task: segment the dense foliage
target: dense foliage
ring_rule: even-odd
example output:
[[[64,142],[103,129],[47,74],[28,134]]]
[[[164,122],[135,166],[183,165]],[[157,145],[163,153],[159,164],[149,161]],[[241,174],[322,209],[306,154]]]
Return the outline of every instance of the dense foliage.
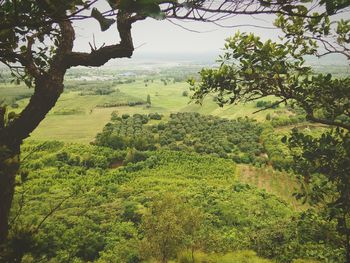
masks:
[[[350,245],[349,241],[350,231],[349,221],[350,213],[349,183],[350,167],[350,136],[349,132],[338,128],[323,133],[319,138],[314,138],[299,132],[298,130],[294,129],[291,135],[288,139],[288,144],[292,151],[294,161],[293,168],[296,173],[303,176],[300,178],[303,184],[303,191],[297,196],[312,204],[320,206],[326,213],[328,219],[337,221],[337,230],[343,238],[343,245],[347,251],[347,257],[349,257],[350,249]]]
[[[146,262],[152,258],[165,262],[171,258],[179,262],[192,262],[192,256],[200,262],[269,262],[257,258],[253,252],[235,252],[239,250],[253,249],[261,256],[278,260],[280,262],[290,262],[297,258],[325,260],[327,262],[342,262],[343,251],[338,246],[339,240],[334,228],[334,222],[329,223],[311,210],[300,213],[293,211],[289,205],[268,193],[238,182],[235,173],[235,165],[232,161],[207,155],[203,156],[193,153],[165,151],[145,152],[137,158],[129,158],[136,154],[104,147],[73,144],[64,144],[60,142],[45,142],[43,143],[25,143],[22,157],[24,161],[21,176],[17,180],[15,200],[11,215],[11,232],[6,255],[2,255],[5,262],[13,262],[22,258],[24,262],[48,261],[53,262]],[[161,238],[170,239],[167,245],[161,242]]]
[[[134,147],[139,150],[154,150],[158,148],[165,148],[173,150],[177,150],[194,151],[198,153],[204,153],[231,159],[237,162],[248,163],[265,163],[266,159],[263,155],[264,151],[263,146],[260,142],[260,137],[263,127],[255,121],[249,119],[243,118],[236,120],[229,120],[217,117],[201,115],[197,113],[178,113],[174,114],[170,114],[168,122],[162,121],[155,124],[148,124],[149,118],[154,118],[153,113],[149,116],[136,114],[131,117],[124,115],[120,117],[115,116],[110,123],[106,125],[102,133],[98,134],[96,138],[96,144],[111,147],[114,149],[125,149],[128,147]]]

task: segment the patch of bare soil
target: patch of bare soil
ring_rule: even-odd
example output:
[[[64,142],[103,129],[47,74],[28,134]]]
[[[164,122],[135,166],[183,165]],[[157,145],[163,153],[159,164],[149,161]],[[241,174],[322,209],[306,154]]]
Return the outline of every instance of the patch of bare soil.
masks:
[[[109,167],[109,168],[114,169],[118,168],[119,167],[123,166],[123,161],[115,161],[111,163]]]

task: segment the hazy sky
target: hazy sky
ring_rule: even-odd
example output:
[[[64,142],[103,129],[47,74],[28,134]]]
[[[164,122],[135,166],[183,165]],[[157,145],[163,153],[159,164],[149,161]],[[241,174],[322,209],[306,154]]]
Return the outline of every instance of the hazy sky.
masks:
[[[134,23],[132,31],[134,43],[136,49],[136,54],[143,53],[192,53],[217,52],[224,46],[224,39],[232,35],[238,30],[243,31],[254,32],[260,35],[264,38],[277,38],[278,33],[278,29],[264,29],[252,27],[248,27],[222,28],[209,23],[197,22],[183,22],[172,20],[191,30],[199,31],[201,33],[191,32],[173,24],[165,19],[160,21],[150,18]],[[77,30],[77,38],[75,44],[75,49],[81,51],[87,51],[90,49],[88,43],[93,41],[93,34],[95,35],[96,45],[98,47],[104,43],[111,44],[118,41],[118,33],[114,24],[108,31],[101,33],[97,21],[91,19],[89,20],[74,23]],[[272,16],[252,16],[240,16],[225,22],[227,25],[236,26],[246,24],[272,27]],[[109,7],[100,3],[98,7],[102,11]]]

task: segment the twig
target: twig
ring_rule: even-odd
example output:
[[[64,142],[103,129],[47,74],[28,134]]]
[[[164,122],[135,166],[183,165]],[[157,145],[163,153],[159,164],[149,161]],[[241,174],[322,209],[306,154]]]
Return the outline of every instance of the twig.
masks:
[[[253,112],[253,114],[255,114],[262,111],[273,108],[278,105],[282,103],[287,101],[287,98],[286,98],[282,100],[274,103],[269,106],[266,107],[262,109],[256,110],[258,111]]]
[[[39,230],[40,228],[49,217],[61,207],[63,203],[71,197],[74,195],[72,194],[66,197],[58,203],[55,207],[51,209],[49,213],[42,219],[35,229],[34,228],[33,234],[36,234]]]
[[[26,194],[27,190],[25,190],[21,192],[21,197],[19,201],[19,209],[18,209],[16,214],[13,218],[9,223],[9,229],[11,229],[14,224],[19,217],[20,217],[22,210],[24,206],[25,192]]]
[[[34,147],[34,149],[27,154],[27,155],[22,158],[22,162],[27,159],[30,155],[36,151],[40,150],[43,146],[44,146],[48,143],[47,141],[45,142],[40,145],[36,147]]]
[[[177,23],[176,23],[168,18],[166,20],[168,21],[176,26],[180,27],[181,28],[190,32],[199,33],[208,33],[216,31],[216,30],[200,31],[195,30],[191,29],[188,28]]]

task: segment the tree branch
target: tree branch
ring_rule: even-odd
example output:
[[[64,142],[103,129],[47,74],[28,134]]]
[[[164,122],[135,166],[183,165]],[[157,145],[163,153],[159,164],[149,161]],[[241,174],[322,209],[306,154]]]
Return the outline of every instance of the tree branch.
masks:
[[[131,27],[132,23],[136,21],[145,18],[137,16],[131,17],[127,13],[119,12],[117,18],[117,26],[119,34],[121,40],[119,44],[111,45],[102,47],[96,50],[92,50],[90,53],[80,52],[69,52],[65,58],[65,62],[68,68],[76,66],[90,66],[97,67],[103,65],[111,59],[116,58],[120,58],[131,57],[133,53],[134,49],[131,33]]]
[[[49,213],[44,216],[44,217],[33,231],[34,234],[38,232],[41,227],[47,219],[61,207],[64,202],[73,196],[73,194],[72,194],[68,196],[63,199],[54,207],[49,211]]]
[[[21,192],[21,196],[19,202],[19,207],[15,215],[9,223],[9,229],[11,229],[12,228],[14,224],[21,215],[24,205],[25,197],[25,193],[28,191],[26,190],[25,190]]]
[[[113,45],[107,46],[94,50],[90,53],[78,52],[72,52],[68,54],[65,59],[65,62],[68,67],[81,66],[89,66],[98,67],[103,65],[111,59],[114,58],[120,58],[131,57],[134,49],[120,44]]]
[[[349,125],[345,123],[339,122],[334,120],[330,120],[318,118],[313,115],[312,113],[308,113],[306,117],[307,117],[307,119],[313,122],[315,122],[332,126],[334,126],[346,129],[346,130],[350,131],[350,125]]]
[[[70,21],[67,20],[60,23],[61,35],[56,53],[52,60],[48,72],[40,72],[40,75],[35,75],[35,90],[28,104],[18,117],[13,120],[8,126],[3,129],[0,129],[0,133],[1,143],[11,146],[18,145],[34,130],[45,117],[48,112],[55,104],[58,98],[63,91],[63,79],[67,68],[63,63],[67,53],[72,51],[75,33]]]
[[[274,103],[267,107],[265,107],[256,111],[253,112],[253,114],[255,114],[262,111],[273,108],[281,104],[282,103],[287,101],[287,98],[285,98],[281,100]]]
[[[172,3],[161,9],[166,13],[166,17],[169,18],[200,21],[213,22],[221,20],[220,15],[226,15],[230,16],[241,15],[252,15],[275,14],[279,14],[293,17],[314,18],[318,18],[322,17],[323,13],[317,15],[308,13],[304,14],[298,12],[294,12],[293,9],[287,10],[291,5],[288,1],[283,3],[284,2],[269,3],[269,6],[262,5],[262,1],[248,0],[225,0],[225,1],[214,3],[214,1],[208,1],[196,4],[190,6],[186,3]]]

